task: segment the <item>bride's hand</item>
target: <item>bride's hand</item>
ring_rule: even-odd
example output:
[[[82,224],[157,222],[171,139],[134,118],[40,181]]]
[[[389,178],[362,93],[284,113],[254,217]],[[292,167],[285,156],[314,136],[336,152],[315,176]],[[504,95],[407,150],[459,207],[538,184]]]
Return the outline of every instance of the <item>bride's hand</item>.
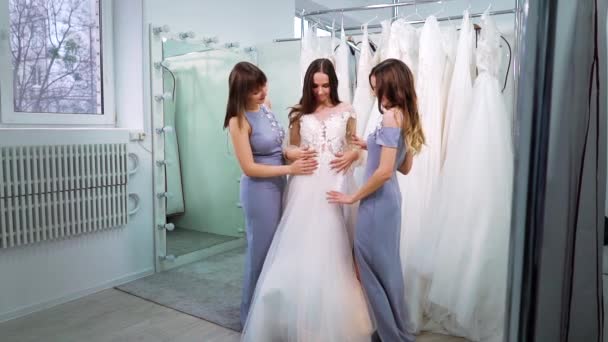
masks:
[[[338,173],[342,171],[347,172],[351,166],[359,157],[359,153],[356,151],[348,151],[345,153],[339,153],[335,154],[336,158],[330,162],[331,169],[336,171]]]
[[[336,204],[351,204],[355,203],[353,196],[349,195],[336,191],[330,191],[326,193],[326,197],[329,203]]]
[[[367,150],[367,142],[359,137],[355,134],[353,134],[351,139],[351,143],[355,145],[360,147],[362,149]]]
[[[304,147],[300,147],[292,146],[290,148],[286,149],[285,154],[286,158],[289,160],[293,161],[301,159],[307,159],[305,158],[313,159],[317,158],[318,154],[315,150],[308,147],[308,146]]]

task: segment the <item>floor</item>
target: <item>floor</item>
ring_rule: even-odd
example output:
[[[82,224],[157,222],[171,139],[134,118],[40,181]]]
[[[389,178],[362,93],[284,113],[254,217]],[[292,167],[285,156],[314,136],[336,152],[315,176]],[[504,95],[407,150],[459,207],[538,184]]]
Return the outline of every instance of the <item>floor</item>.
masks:
[[[174,231],[167,231],[167,248],[168,254],[172,254],[176,256],[179,256],[200,250],[236,239],[236,237],[227,236],[181,228],[177,227]]]
[[[88,342],[125,341],[166,342],[172,341],[181,342],[195,341],[216,342],[238,342],[240,335],[233,331],[197,318],[139,298],[114,289],[109,289],[53,308],[0,324],[0,334],[3,342],[32,342],[36,341],[59,342]],[[425,334],[418,338],[416,342],[463,342],[463,339],[440,335]],[[605,249],[604,258],[604,293],[608,293],[608,249]],[[605,311],[608,312],[608,302],[604,302]],[[605,327],[608,327],[608,318],[605,322]]]
[[[32,342],[37,341],[56,342],[102,342],[134,341],[157,342],[166,341],[185,342],[189,341],[222,342],[239,341],[239,334],[216,325],[153,303],[114,289],[109,289],[56,307],[21,318],[0,324],[0,334],[2,342]]]
[[[117,287],[120,290],[136,296],[228,328],[240,329],[240,300],[242,289],[245,247],[240,247],[231,250],[210,256],[202,260],[149,276]]]
[[[32,342],[36,341],[55,342],[108,342],[131,341],[160,342],[238,342],[240,334],[222,327],[113,289],[109,289],[32,315],[0,324],[0,334],[3,342]],[[463,339],[439,335],[427,334],[418,338],[416,342],[463,342]]]

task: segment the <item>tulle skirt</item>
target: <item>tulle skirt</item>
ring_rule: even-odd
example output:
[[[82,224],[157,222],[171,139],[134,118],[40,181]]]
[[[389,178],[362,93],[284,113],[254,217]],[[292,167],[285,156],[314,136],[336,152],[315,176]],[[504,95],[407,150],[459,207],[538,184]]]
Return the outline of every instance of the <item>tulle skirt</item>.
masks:
[[[373,328],[363,290],[355,275],[352,245],[352,238],[355,209],[327,203],[326,192],[330,190],[352,191],[353,175],[336,174],[323,164],[313,176],[295,176],[290,179],[286,196],[284,213],[266,260],[254,297],[249,315],[243,332],[242,341],[255,342],[261,341],[304,342],[314,341],[325,342],[369,342]]]

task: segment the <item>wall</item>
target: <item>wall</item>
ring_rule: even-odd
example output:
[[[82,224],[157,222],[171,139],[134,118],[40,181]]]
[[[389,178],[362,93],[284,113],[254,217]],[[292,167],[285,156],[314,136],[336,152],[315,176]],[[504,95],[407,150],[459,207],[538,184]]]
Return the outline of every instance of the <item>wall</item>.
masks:
[[[172,1],[160,0],[146,0],[145,4],[146,22],[156,25],[169,25],[172,32],[187,31],[193,31],[199,35],[210,36],[217,36],[221,43],[236,41],[240,42],[242,47],[278,38],[287,38],[293,36],[293,19],[295,11],[294,1],[280,0],[254,1],[241,0],[231,1],[196,0],[176,0]]]
[[[151,154],[148,140],[140,143],[131,143],[128,150],[139,155],[141,165],[138,173],[129,179],[129,192],[138,193],[142,201],[139,213],[131,217],[129,226],[62,241],[50,242],[22,248],[0,251],[0,322],[64,302],[150,274],[154,271],[154,249],[152,216],[152,193]],[[119,125],[132,130],[141,130],[149,126],[143,112],[143,69],[139,67],[142,59],[142,34],[143,0],[115,1],[114,13],[116,106]],[[103,137],[109,135],[101,130],[40,130],[8,129],[1,132],[0,144],[15,145],[32,138],[41,143],[60,143],[61,139],[73,139],[77,141],[94,137]]]

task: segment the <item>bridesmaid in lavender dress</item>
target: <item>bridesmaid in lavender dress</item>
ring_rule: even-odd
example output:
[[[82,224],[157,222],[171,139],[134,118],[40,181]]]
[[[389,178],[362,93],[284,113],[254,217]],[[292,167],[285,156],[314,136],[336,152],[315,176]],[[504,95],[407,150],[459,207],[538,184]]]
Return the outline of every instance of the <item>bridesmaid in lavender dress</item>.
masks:
[[[407,316],[402,273],[400,262],[401,196],[396,176],[396,170],[406,175],[413,165],[413,155],[419,151],[424,142],[424,135],[421,128],[417,105],[412,73],[404,63],[395,59],[388,59],[372,69],[370,76],[370,83],[379,100],[380,111],[383,115],[381,123],[365,142],[357,138],[357,144],[368,151],[367,164],[365,174],[366,183],[353,195],[348,195],[335,191],[328,192],[327,197],[331,203],[351,204],[360,201],[355,236],[355,255],[359,269],[361,280],[368,299],[377,330],[372,337],[372,341],[396,342],[416,340],[414,335],[406,329],[405,323],[409,321]]]
[[[282,145],[286,134],[265,102],[267,93],[266,76],[259,68],[249,62],[239,62],[232,70],[229,77],[229,93],[224,128],[228,128],[238,161],[244,174],[241,181],[240,196],[245,215],[247,247],[240,317],[242,326],[244,326],[255,287],[265,259],[281,216],[283,191],[286,183],[285,176],[289,174],[297,175],[312,174],[317,166],[315,151],[299,151],[300,159],[289,165],[285,165]]]

